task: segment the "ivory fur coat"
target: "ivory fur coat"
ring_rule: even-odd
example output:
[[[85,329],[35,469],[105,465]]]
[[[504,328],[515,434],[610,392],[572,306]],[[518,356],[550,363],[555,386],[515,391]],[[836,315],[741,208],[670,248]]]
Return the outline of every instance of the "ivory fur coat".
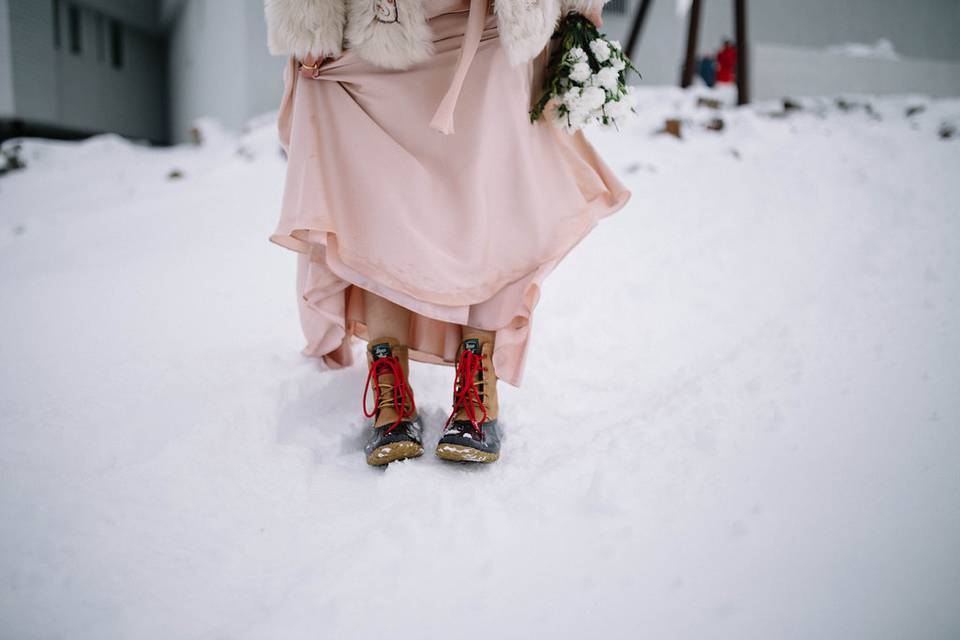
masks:
[[[268,45],[271,53],[304,57],[309,54],[316,58],[337,57],[348,47],[369,63],[386,69],[404,69],[423,61],[433,54],[432,34],[426,19],[422,0],[265,0],[265,12],[268,29]],[[570,11],[589,12],[602,6],[607,0],[494,0],[494,10],[497,16],[499,37],[510,64],[519,65],[533,58],[547,45],[560,17]]]

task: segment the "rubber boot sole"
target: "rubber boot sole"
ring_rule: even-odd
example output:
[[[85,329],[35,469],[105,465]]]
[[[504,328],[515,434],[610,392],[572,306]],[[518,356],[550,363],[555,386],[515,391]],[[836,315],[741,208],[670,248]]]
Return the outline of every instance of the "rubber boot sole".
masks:
[[[441,443],[437,445],[436,455],[445,460],[464,462],[474,462],[487,463],[496,461],[499,457],[499,453],[494,453],[486,452],[470,447],[458,445]]]
[[[399,460],[418,457],[423,454],[423,446],[414,442],[408,441],[390,443],[374,449],[366,458],[368,464],[375,466],[382,466]]]

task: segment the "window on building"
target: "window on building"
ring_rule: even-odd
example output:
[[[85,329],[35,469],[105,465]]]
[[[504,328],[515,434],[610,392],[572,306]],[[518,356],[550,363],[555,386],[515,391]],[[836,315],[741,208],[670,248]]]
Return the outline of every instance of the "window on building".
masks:
[[[96,29],[96,47],[97,61],[102,63],[105,59],[106,39],[106,33],[105,20],[103,14],[97,14],[95,23]]]
[[[75,5],[70,4],[68,11],[68,23],[70,39],[70,48],[73,53],[78,54],[82,51],[82,18],[80,9]]]
[[[54,48],[59,50],[61,47],[61,0],[52,0],[52,16],[53,40]]]
[[[110,35],[110,55],[111,65],[115,68],[122,68],[124,63],[124,32],[122,24],[115,20],[111,20],[109,29]]]

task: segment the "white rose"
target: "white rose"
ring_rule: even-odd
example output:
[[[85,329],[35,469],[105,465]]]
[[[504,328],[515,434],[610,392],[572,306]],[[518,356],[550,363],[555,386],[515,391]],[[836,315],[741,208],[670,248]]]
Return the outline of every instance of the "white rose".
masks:
[[[587,58],[586,52],[580,47],[573,47],[567,52],[567,56],[569,60],[575,63],[578,62],[585,62]]]
[[[585,62],[578,62],[572,68],[569,76],[573,81],[581,83],[587,80],[591,75],[591,70],[589,65]]]
[[[610,64],[612,68],[619,72],[623,70],[626,66],[626,64],[622,59],[618,57],[613,59]]]
[[[578,109],[578,110],[567,112],[569,113],[559,115],[555,122],[557,126],[569,133],[572,133],[579,129],[583,126],[583,120],[586,114],[582,110]]]
[[[627,101],[621,98],[620,100],[608,103],[605,107],[607,114],[614,119],[619,121],[627,116],[631,113],[631,108]]]
[[[612,40],[614,41],[610,41],[610,45],[615,49],[619,51],[622,50],[621,43],[617,40]]]
[[[582,128],[588,125],[592,120],[592,110],[587,108],[581,103],[576,111],[571,113],[571,122],[579,128]]]
[[[561,99],[563,103],[567,108],[568,110],[572,111],[576,109],[580,101],[581,91],[579,87],[572,87],[563,94]]]
[[[591,86],[583,89],[580,100],[581,107],[588,111],[596,109],[603,105],[606,99],[606,93],[603,88],[596,86]]]
[[[613,90],[617,89],[619,80],[619,73],[616,69],[609,67],[604,67],[594,75],[594,83],[609,90]]]
[[[611,51],[607,42],[602,39],[598,38],[589,43],[590,48],[598,62],[605,62],[610,56]]]

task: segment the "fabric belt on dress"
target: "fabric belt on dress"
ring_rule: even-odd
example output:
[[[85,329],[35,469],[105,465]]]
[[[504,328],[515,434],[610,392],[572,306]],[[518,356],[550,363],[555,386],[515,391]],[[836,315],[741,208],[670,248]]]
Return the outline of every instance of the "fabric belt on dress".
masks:
[[[430,127],[445,134],[454,134],[454,111],[462,86],[471,63],[477,51],[487,16],[488,0],[470,0],[467,25],[462,46],[460,51],[452,80],[430,123]]]

